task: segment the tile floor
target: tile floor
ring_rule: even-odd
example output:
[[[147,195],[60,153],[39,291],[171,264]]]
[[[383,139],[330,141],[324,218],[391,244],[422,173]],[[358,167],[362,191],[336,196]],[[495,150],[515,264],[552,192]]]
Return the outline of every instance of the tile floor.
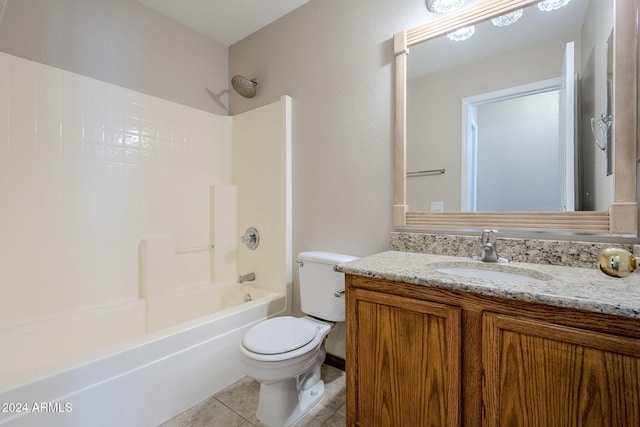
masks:
[[[265,426],[257,420],[255,414],[258,402],[259,384],[251,378],[245,377],[244,378],[195,406],[163,424],[159,427],[255,427]],[[322,402],[312,410],[296,424],[296,427],[344,427],[346,422],[345,413],[345,372],[325,364],[322,368],[322,377],[325,383],[325,396]]]

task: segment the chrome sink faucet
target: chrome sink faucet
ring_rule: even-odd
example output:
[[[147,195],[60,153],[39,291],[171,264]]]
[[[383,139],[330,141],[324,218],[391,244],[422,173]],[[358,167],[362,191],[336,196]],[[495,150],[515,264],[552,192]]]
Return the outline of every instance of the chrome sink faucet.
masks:
[[[499,258],[497,250],[496,240],[496,236],[497,230],[487,229],[483,231],[481,238],[481,252],[480,250],[479,260],[485,262],[498,262]]]
[[[246,273],[248,274],[240,275],[237,282],[239,284],[249,281],[254,281],[255,279],[256,278],[254,273]]]

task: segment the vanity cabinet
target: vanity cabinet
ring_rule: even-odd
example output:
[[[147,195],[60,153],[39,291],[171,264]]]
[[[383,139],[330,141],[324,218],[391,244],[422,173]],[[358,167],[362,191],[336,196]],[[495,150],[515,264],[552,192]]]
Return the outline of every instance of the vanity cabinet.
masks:
[[[350,425],[377,427],[388,426],[459,426],[460,366],[461,349],[460,322],[460,309],[456,307],[360,289],[350,290],[348,325],[351,350],[349,358],[352,364],[347,374],[356,374],[349,382],[356,403]]]
[[[347,426],[487,426],[640,426],[640,323],[638,319],[505,299],[347,274],[347,344],[346,363],[347,385]]]
[[[483,356],[484,376],[483,399],[485,411],[485,425],[538,426],[640,426],[640,340],[552,324],[546,322],[493,313],[483,314]]]

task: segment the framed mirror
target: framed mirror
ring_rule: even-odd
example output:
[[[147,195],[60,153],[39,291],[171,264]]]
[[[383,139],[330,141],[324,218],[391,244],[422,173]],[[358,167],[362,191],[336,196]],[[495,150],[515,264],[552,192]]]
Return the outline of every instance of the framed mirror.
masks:
[[[635,22],[638,11],[638,0],[572,0],[564,11],[540,12],[535,16],[538,0],[487,0],[394,36],[396,63],[396,97],[394,226],[430,229],[471,229],[491,227],[502,229],[636,236],[637,232],[636,172],[637,140],[637,36]],[[472,24],[476,33],[467,41],[452,41],[447,35]],[[518,21],[501,27],[498,17],[515,16]],[[607,178],[607,168],[614,174]]]

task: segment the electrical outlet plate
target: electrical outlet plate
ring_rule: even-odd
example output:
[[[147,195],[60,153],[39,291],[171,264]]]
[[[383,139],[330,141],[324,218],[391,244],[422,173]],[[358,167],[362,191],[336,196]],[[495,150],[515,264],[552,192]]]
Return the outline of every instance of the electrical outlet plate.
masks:
[[[431,211],[434,212],[439,212],[443,211],[443,201],[433,201],[435,202],[431,202]]]

